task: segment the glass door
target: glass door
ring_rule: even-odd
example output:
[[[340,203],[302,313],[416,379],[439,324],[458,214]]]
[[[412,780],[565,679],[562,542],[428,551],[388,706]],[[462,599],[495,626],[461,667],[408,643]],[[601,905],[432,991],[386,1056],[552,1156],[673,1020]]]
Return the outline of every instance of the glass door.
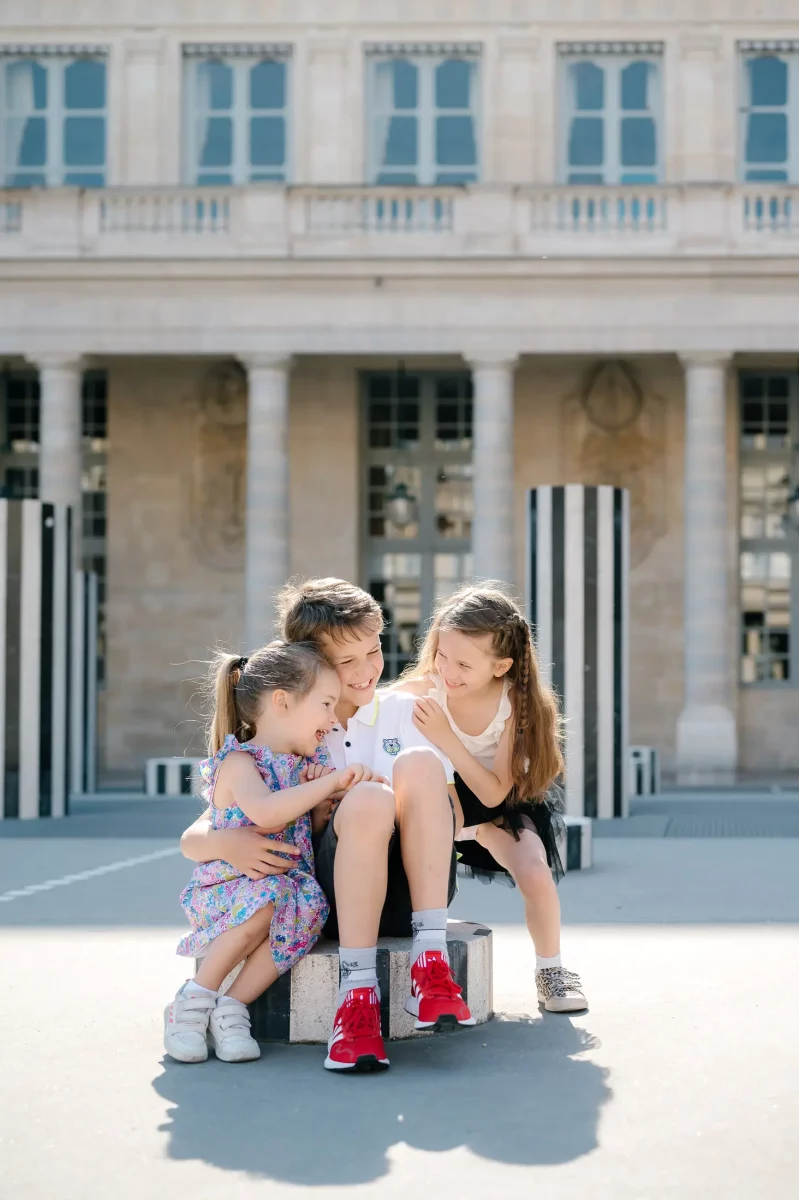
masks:
[[[472,575],[472,383],[467,372],[397,372],[369,373],[363,377],[363,507],[364,585],[381,604],[387,622],[384,637],[385,680],[396,678],[412,658],[435,601],[451,593]]]

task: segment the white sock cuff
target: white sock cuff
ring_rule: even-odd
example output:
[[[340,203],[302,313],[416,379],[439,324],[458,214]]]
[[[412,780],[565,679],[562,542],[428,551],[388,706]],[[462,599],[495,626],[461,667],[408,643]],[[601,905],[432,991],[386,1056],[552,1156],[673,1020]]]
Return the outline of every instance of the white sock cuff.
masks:
[[[561,955],[559,952],[557,955],[549,958],[543,957],[536,954],[536,970],[555,968],[561,967]]]

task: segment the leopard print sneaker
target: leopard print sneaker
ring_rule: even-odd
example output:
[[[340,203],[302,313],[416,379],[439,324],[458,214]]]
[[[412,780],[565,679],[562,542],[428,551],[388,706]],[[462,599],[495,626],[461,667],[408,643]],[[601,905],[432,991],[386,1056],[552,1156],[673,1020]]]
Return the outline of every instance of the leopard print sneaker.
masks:
[[[544,1005],[546,1010],[552,1012],[571,1012],[584,1010],[588,1007],[579,976],[561,967],[552,967],[536,970],[536,982],[539,1003]]]

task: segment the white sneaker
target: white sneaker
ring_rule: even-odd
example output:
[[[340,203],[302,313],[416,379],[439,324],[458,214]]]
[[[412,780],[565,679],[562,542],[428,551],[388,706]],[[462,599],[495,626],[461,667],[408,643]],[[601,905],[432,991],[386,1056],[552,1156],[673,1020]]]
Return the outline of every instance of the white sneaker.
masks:
[[[220,996],[210,1017],[209,1038],[217,1058],[226,1062],[241,1062],[259,1059],[261,1053],[259,1045],[252,1037],[250,1031],[250,1019],[247,1007],[244,1003],[227,996]]]
[[[164,1046],[167,1053],[179,1062],[192,1063],[205,1061],[208,1057],[207,1038],[208,1025],[217,997],[205,990],[199,991],[192,981],[188,981],[178,992],[173,1000],[166,1007],[164,1015]]]

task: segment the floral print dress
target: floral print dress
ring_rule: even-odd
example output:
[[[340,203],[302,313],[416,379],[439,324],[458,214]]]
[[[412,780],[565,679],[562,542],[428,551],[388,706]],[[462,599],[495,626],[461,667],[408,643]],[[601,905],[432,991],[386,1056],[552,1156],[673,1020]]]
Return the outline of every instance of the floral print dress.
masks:
[[[329,904],[314,877],[310,814],[305,814],[285,827],[281,839],[300,848],[301,854],[296,866],[283,875],[268,876],[257,882],[240,874],[227,862],[217,860],[198,865],[179,899],[193,930],[179,942],[177,954],[201,958],[209,944],[223,932],[242,923],[268,904],[275,904],[270,933],[270,947],[278,971],[282,974],[291,968],[318,940],[329,911]],[[273,753],[268,747],[239,742],[230,734],[215,756],[201,764],[200,773],[206,785],[203,793],[209,804],[212,827],[216,829],[239,827],[254,824],[237,805],[221,810],[213,806],[212,799],[220,765],[231,752],[245,752],[252,756],[262,778],[271,791],[275,791],[299,785],[301,769],[307,760],[299,756]],[[321,748],[311,761],[329,764],[327,749]]]

